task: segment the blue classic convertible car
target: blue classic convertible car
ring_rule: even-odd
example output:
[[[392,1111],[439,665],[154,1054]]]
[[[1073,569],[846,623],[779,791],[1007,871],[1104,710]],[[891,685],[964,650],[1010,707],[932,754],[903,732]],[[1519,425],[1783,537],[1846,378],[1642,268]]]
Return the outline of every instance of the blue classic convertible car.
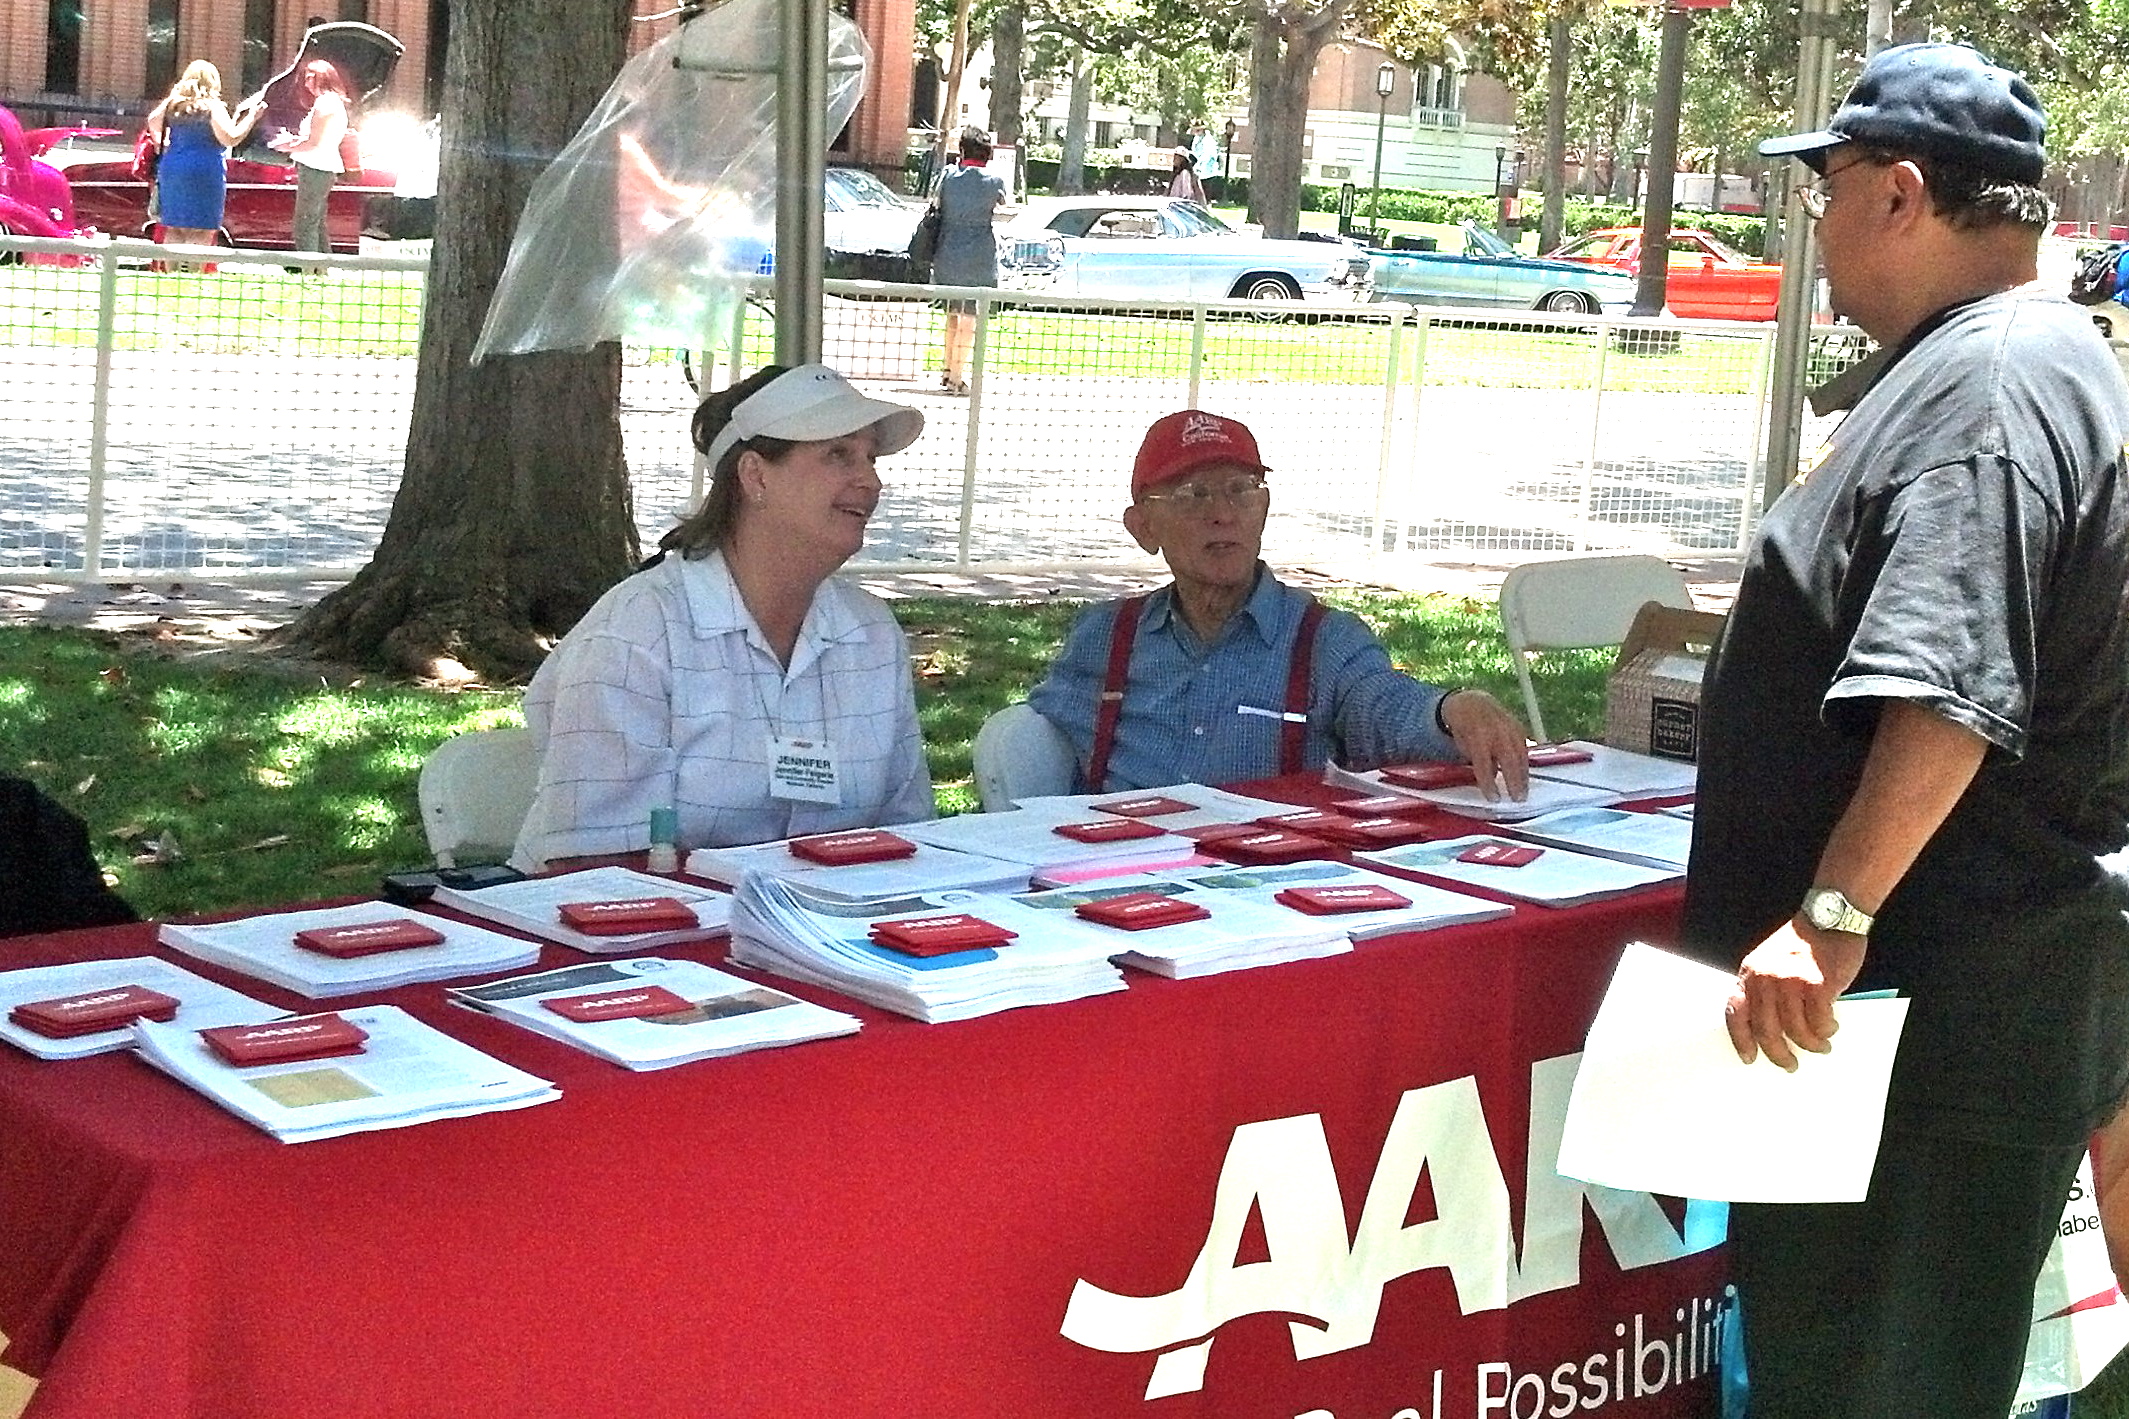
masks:
[[[1465,241],[1461,252],[1371,250],[1371,300],[1417,304],[1523,308],[1558,312],[1624,314],[1634,302],[1636,279],[1626,273],[1590,265],[1521,255],[1486,229],[1467,221],[1461,225]]]

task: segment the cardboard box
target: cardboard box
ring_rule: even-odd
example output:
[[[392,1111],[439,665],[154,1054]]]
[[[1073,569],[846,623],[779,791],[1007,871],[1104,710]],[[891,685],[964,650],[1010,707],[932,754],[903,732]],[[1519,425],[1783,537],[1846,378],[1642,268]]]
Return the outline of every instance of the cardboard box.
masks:
[[[1725,618],[1719,614],[1667,607],[1652,601],[1642,606],[1620,648],[1607,687],[1605,742],[1611,746],[1688,762],[1697,761],[1701,684],[1713,647],[1720,637]]]

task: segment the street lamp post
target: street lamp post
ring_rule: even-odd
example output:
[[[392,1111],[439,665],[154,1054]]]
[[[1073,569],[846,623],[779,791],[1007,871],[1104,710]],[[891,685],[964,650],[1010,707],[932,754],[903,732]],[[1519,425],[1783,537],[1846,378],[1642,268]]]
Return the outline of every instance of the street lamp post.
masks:
[[[1379,231],[1379,206],[1387,101],[1395,86],[1396,66],[1387,61],[1378,66],[1376,73],[1376,91],[1378,95],[1378,127],[1369,220],[1371,229]]]
[[[1234,201],[1232,183],[1233,176],[1232,161],[1232,152],[1237,130],[1237,123],[1231,116],[1225,123],[1223,132],[1224,138],[1224,149],[1221,172],[1223,186],[1222,201],[1232,205]]]

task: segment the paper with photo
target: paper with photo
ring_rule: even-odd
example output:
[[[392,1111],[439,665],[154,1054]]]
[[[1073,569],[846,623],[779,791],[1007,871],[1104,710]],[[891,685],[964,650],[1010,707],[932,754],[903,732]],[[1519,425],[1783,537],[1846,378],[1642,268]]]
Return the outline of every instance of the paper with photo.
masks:
[[[1585,1044],[1559,1151],[1559,1173],[1614,1188],[1719,1201],[1786,1203],[1851,1202],[1865,1198],[1880,1138],[1889,1078],[1909,1002],[1900,998],[1847,999],[1835,1005],[1840,1028],[1828,1055],[1798,1051],[1799,1067],[1792,1075],[1762,1058],[1748,1067],[1738,1059],[1724,1023],[1724,1008],[1735,983],[1731,973],[1635,942],[1626,948]]]

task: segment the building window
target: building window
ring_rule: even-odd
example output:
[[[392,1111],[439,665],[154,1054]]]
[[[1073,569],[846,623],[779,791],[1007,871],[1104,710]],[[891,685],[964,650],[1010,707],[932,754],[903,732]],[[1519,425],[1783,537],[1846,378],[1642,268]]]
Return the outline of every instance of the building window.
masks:
[[[84,21],[84,0],[49,0],[47,7],[46,60],[43,88],[51,93],[74,94],[80,93],[80,68]]]
[[[178,43],[180,0],[149,0],[147,9],[146,42],[145,92],[159,99],[173,87],[179,74]]]
[[[337,18],[342,21],[369,22],[369,7],[368,0],[338,0],[338,9]]]
[[[444,105],[446,61],[450,29],[450,0],[434,0],[430,7],[427,47],[427,72],[425,76],[426,110],[432,114],[440,113]]]
[[[269,76],[274,36],[275,0],[245,0],[240,86],[247,95],[261,88]]]

